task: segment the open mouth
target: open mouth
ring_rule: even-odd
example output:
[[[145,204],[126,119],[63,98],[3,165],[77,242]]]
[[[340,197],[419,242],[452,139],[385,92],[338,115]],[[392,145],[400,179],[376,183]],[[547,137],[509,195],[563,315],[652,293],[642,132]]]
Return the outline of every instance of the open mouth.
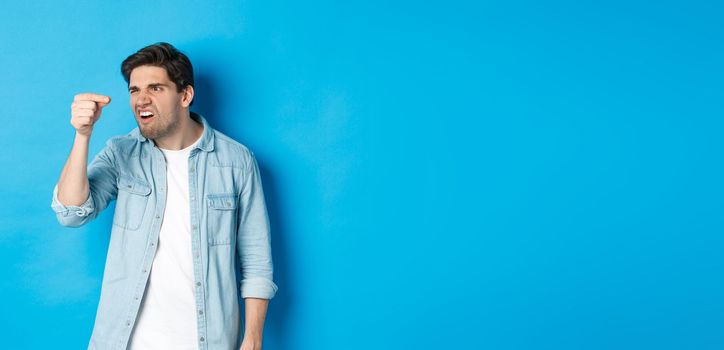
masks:
[[[154,117],[154,114],[148,111],[144,111],[138,114],[142,120],[148,120]]]

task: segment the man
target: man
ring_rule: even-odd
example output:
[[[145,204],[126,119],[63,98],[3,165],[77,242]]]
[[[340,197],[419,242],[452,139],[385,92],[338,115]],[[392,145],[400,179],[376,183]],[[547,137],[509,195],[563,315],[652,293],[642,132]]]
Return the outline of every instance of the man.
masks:
[[[103,108],[111,102],[110,97],[91,93],[77,94],[71,106],[71,124],[76,129],[73,147],[53,193],[52,206],[61,225],[76,227],[91,221],[115,199],[116,204],[100,299],[89,349],[240,349],[245,350],[260,349],[268,302],[276,293],[277,287],[272,280],[273,269],[270,244],[269,225],[258,165],[252,152],[243,145],[211,128],[203,117],[188,110],[195,96],[192,65],[186,56],[167,43],[158,43],[144,48],[128,57],[120,67],[128,86],[130,105],[139,126],[126,135],[112,138],[87,167],[89,139]],[[245,326],[243,340],[240,334],[239,297],[243,298],[245,306]],[[241,281],[237,285],[237,273],[240,269]]]

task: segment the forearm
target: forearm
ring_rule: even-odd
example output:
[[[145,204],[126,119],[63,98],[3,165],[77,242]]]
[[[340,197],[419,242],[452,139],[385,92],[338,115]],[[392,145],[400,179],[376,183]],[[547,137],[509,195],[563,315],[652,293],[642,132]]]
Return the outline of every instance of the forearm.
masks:
[[[73,146],[70,154],[63,169],[58,182],[58,200],[64,205],[69,206],[71,205],[78,206],[84,203],[88,197],[89,193],[89,183],[87,173],[87,166],[90,135],[83,135],[76,133]]]
[[[244,298],[245,306],[245,332],[244,338],[249,338],[261,341],[263,333],[263,329],[267,310],[269,299],[249,298]]]

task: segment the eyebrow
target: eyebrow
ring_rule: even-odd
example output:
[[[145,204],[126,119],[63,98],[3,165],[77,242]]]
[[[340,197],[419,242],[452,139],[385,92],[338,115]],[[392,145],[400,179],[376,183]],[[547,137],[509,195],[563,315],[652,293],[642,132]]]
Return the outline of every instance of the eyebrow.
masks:
[[[148,88],[160,86],[164,87],[168,87],[169,86],[168,84],[160,83],[152,83],[147,85]],[[138,89],[138,87],[134,85],[135,86],[129,86],[127,90]]]

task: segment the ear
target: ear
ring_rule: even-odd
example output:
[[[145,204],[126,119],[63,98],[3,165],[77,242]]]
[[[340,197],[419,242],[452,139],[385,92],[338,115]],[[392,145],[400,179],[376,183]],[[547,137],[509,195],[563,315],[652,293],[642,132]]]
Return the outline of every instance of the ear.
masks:
[[[194,95],[194,90],[192,86],[191,85],[187,85],[185,89],[181,92],[183,93],[181,103],[182,107],[187,108],[189,107],[193,99]]]

